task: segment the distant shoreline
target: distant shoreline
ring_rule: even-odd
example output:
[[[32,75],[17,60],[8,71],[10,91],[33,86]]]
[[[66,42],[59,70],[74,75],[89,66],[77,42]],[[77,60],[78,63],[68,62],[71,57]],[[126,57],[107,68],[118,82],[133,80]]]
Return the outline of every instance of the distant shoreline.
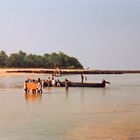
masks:
[[[140,74],[140,70],[101,70],[85,69],[61,69],[61,74]],[[54,71],[57,69],[45,69],[41,68],[43,69],[39,68],[15,68],[17,69],[13,68],[14,69],[9,68],[11,69],[2,69],[0,70],[5,70],[6,73],[30,73],[45,74],[54,74]]]

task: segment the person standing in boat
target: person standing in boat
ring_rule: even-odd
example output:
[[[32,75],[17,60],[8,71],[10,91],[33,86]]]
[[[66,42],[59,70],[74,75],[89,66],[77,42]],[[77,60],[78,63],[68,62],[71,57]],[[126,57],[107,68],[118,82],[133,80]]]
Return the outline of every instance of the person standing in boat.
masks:
[[[84,79],[84,77],[82,73],[81,75],[81,83],[83,83]]]

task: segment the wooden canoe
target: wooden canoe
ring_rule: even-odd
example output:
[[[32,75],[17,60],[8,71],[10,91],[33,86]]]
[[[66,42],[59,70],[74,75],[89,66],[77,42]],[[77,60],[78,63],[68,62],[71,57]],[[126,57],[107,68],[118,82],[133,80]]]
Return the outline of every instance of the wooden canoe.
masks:
[[[110,83],[104,80],[100,83],[85,83],[77,82],[73,82],[69,81],[68,83],[68,87],[89,87],[100,88],[104,88],[106,85],[106,83],[110,84]],[[60,87],[65,87],[65,82],[60,82]],[[44,83],[44,86],[47,86],[47,83]]]

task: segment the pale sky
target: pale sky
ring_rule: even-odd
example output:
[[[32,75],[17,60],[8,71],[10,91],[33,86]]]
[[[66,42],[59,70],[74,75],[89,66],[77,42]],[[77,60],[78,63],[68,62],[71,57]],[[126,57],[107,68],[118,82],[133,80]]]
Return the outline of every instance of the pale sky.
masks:
[[[84,66],[86,68],[88,67],[98,69],[140,69],[140,4],[140,0],[0,0],[0,50],[5,50],[7,54],[9,54],[21,50],[26,52],[36,54],[41,54],[61,51],[69,55],[77,58]]]

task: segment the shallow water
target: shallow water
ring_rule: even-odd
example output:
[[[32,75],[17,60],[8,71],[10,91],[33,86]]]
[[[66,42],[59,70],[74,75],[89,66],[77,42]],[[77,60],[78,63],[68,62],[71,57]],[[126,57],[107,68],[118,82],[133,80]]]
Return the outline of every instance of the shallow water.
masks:
[[[112,83],[109,85],[105,88],[71,88],[67,91],[63,88],[47,88],[43,89],[43,94],[25,94],[23,90],[23,83],[25,79],[30,77],[35,78],[39,77],[43,79],[47,78],[47,75],[23,74],[13,75],[0,75],[0,140],[24,140],[28,139],[32,140],[45,140],[43,139],[52,140],[102,140],[106,139],[115,140],[135,140],[140,139],[140,74],[134,75],[87,75],[88,82],[94,81],[95,82],[100,82],[103,78]],[[69,75],[58,78],[63,81],[66,77],[72,81],[80,81],[80,75]]]

